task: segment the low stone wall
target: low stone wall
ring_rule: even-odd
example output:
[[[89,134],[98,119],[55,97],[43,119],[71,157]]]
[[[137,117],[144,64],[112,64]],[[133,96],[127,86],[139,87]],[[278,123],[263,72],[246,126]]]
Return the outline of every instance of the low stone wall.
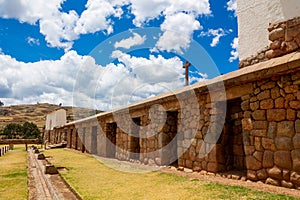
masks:
[[[239,64],[239,68],[247,67],[248,66],[261,62],[277,57],[296,51],[300,49],[300,17],[298,17],[293,19],[283,22],[272,24],[271,23],[268,29],[269,33],[269,35],[270,45],[260,52],[255,55],[244,60],[241,60]]]

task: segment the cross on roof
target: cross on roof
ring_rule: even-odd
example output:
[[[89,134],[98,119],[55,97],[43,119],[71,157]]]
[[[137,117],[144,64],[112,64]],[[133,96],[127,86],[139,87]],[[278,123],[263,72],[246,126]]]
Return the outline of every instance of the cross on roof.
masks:
[[[189,73],[188,68],[192,65],[187,61],[186,61],[184,66],[182,67],[185,68],[185,85],[188,86],[189,84]]]

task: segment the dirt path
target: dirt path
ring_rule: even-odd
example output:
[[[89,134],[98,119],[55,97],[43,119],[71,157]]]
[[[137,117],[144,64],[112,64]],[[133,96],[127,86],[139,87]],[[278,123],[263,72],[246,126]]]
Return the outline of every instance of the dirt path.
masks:
[[[210,182],[215,182],[221,184],[233,186],[240,186],[255,190],[274,193],[278,194],[282,194],[295,197],[300,198],[300,190],[284,188],[285,187],[279,187],[262,183],[263,182],[257,182],[238,180],[231,179],[222,177],[218,175],[211,174],[207,175],[203,175],[197,172],[191,172],[179,171],[175,168],[171,167],[165,167],[160,169],[160,171],[167,173],[176,174],[174,175],[184,176],[193,179],[197,179]]]
[[[34,154],[31,148],[28,152],[28,191],[29,195],[28,200],[57,200],[70,199],[74,200],[81,199],[70,187],[62,178],[59,174],[55,174],[51,175],[44,173],[46,161],[37,159],[37,154]]]

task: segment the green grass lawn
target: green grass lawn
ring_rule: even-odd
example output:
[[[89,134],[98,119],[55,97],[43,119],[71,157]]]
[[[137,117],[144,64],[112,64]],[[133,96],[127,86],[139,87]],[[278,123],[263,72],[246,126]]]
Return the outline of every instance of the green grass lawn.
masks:
[[[6,154],[0,158],[0,200],[9,199],[15,199],[20,200],[28,198],[27,183],[27,153],[25,149],[24,145],[15,145],[14,151],[10,151]]]
[[[66,171],[61,172],[62,175],[73,188],[85,199],[157,199],[170,199],[174,200],[179,199],[251,199],[294,199],[296,198],[257,191],[242,187],[221,185],[188,178],[159,172],[137,173],[128,173],[119,171],[112,169],[101,163],[97,159],[92,156],[62,149],[55,149],[44,152],[46,156],[52,156],[51,162],[59,167],[67,167]]]

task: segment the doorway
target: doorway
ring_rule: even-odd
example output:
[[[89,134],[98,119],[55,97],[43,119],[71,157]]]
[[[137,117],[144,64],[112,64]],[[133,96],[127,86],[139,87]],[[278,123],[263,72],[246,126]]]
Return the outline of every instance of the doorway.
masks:
[[[168,165],[177,167],[178,165],[177,145],[177,136],[176,138],[178,126],[177,128],[178,120],[178,111],[167,111],[167,117],[166,122],[163,128],[162,136],[161,135],[162,151],[162,165]]]
[[[227,103],[227,110],[225,123],[223,131],[223,141],[225,157],[226,170],[229,171],[241,171],[246,169],[245,166],[245,157],[243,141],[242,126],[242,122],[243,113],[241,107],[242,100],[239,97],[238,99],[230,100]]]
[[[129,137],[130,144],[129,146],[130,158],[135,160],[139,160],[140,158],[140,142],[139,131],[139,127],[141,124],[141,119],[139,118],[133,118],[132,121],[138,126],[133,126],[131,129],[132,131],[130,136]]]
[[[82,140],[81,138],[82,142],[82,149],[81,147],[82,153],[84,153],[86,149],[85,146],[85,142],[86,132],[86,128],[83,128],[82,131]]]
[[[96,126],[92,126],[92,131],[91,146],[91,153],[96,155],[97,153],[97,133],[98,127]]]
[[[116,137],[117,129],[117,125],[114,121],[114,123],[110,123],[106,124],[106,135],[107,139],[106,146],[106,156],[110,158],[115,158],[116,148]]]

